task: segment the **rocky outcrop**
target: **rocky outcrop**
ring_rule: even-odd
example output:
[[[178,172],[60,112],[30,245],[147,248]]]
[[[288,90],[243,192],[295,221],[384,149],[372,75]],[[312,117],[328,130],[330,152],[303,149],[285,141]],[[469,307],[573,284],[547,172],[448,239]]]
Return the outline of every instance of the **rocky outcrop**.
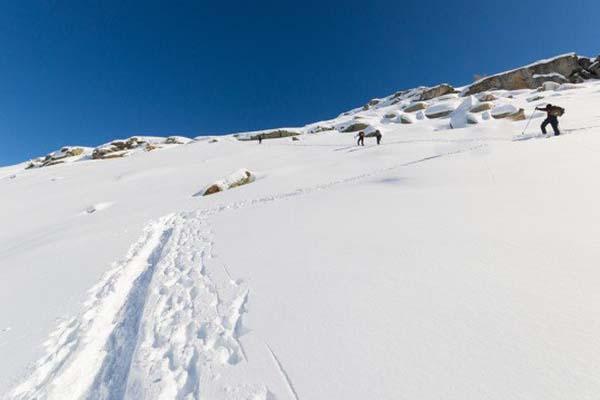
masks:
[[[244,185],[253,182],[256,178],[253,173],[246,169],[240,169],[227,177],[227,178],[218,181],[210,185],[204,190],[203,195],[204,196],[213,194]]]
[[[598,56],[597,61],[593,62],[587,70],[593,74],[598,77],[600,77],[600,56],[599,58]]]
[[[62,148],[58,151],[50,153],[43,157],[39,157],[30,161],[26,168],[27,169],[37,168],[51,166],[64,163],[70,161],[72,161],[78,157],[83,156],[85,152],[85,149],[81,147],[73,147],[67,146]]]
[[[81,147],[62,147],[60,151],[67,157],[74,157],[82,155],[84,153],[85,149]]]
[[[464,95],[479,93],[484,91],[504,89],[504,90],[531,89],[536,88],[545,81],[551,81],[563,83],[577,76],[581,70],[586,70],[595,75],[592,70],[593,63],[586,69],[583,65],[588,63],[584,61],[580,62],[581,58],[573,54],[569,54],[548,60],[541,61],[532,65],[484,78],[472,84],[464,91]]]
[[[139,147],[146,144],[147,142],[137,137],[132,137],[125,140],[116,140],[111,142],[106,145],[95,148],[92,153],[92,159],[108,159],[125,157],[129,154],[128,151]]]
[[[445,84],[441,84],[434,87],[424,90],[421,95],[419,99],[421,101],[429,100],[438,97],[442,96],[447,94],[457,92],[451,85]]]

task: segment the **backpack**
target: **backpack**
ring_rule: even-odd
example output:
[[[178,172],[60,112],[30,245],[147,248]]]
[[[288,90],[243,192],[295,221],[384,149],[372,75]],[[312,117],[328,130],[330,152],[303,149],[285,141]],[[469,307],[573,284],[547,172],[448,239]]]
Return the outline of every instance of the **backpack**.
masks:
[[[551,106],[549,112],[550,115],[558,117],[562,116],[564,114],[565,110],[564,108],[557,106]]]

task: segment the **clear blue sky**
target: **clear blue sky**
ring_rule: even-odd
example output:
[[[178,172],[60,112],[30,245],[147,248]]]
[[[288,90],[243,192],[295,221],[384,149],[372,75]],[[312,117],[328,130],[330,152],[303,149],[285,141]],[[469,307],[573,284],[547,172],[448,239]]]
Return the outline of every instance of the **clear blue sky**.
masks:
[[[0,166],[43,154],[67,144],[97,145],[117,137],[126,137],[136,134],[181,134],[191,136],[304,124],[333,116],[348,109],[403,88],[447,82],[455,84],[469,83],[474,73],[492,73],[571,50],[591,57],[600,54],[598,27],[600,1],[590,1],[410,1],[222,1],[116,1],[5,0],[0,7]]]

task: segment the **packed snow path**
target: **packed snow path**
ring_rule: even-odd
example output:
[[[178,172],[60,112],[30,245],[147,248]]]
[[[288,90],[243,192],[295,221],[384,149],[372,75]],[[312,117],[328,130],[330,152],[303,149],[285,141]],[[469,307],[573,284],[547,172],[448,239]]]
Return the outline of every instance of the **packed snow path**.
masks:
[[[211,254],[211,232],[205,220],[207,214],[198,212],[169,216],[150,226],[126,259],[95,288],[82,316],[61,326],[48,344],[49,355],[40,362],[31,378],[14,390],[14,397],[21,399],[44,398],[50,399],[73,398],[106,399],[135,398],[163,398],[178,399],[199,398],[201,386],[218,378],[219,366],[236,364],[245,359],[243,347],[238,340],[242,325],[241,320],[249,290],[237,281],[216,282],[207,267]],[[236,393],[244,398],[266,398],[266,388],[245,388],[243,392],[236,388]]]

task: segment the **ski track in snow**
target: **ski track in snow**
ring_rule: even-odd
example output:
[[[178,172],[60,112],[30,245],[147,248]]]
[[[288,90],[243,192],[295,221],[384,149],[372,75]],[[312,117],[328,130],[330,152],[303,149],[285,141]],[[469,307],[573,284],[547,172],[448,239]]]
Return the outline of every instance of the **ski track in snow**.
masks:
[[[61,323],[45,343],[46,355],[33,366],[28,377],[8,395],[9,399],[27,400],[36,399],[201,399],[203,387],[219,385],[220,370],[248,361],[240,337],[243,332],[242,319],[250,293],[243,281],[233,279],[225,266],[210,261],[213,236],[208,220],[211,216],[221,212],[303,195],[357,181],[402,167],[410,166],[438,158],[471,151],[487,145],[481,144],[398,164],[359,175],[315,186],[197,211],[180,213],[164,217],[148,226],[139,240],[133,245],[124,259],[116,264],[90,292],[90,296],[79,316]],[[266,386],[247,385],[240,383],[233,387],[221,387],[229,400],[245,399],[264,400],[273,399],[273,395]],[[290,377],[271,348],[266,345],[278,371],[295,400],[299,397]],[[215,279],[217,265],[225,271],[226,280]]]
[[[286,383],[288,389],[295,400],[300,400],[298,395],[288,374],[281,362],[275,353],[267,343],[266,346],[279,372],[282,376]]]

